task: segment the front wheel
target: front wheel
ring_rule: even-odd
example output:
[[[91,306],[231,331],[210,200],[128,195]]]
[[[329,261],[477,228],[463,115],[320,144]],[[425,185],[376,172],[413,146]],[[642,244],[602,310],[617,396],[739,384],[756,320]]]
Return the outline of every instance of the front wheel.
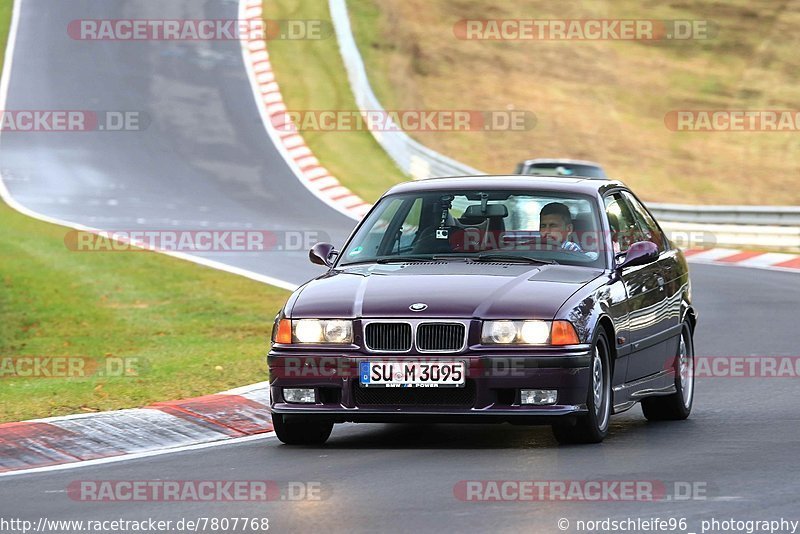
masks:
[[[557,441],[562,444],[587,443],[599,443],[607,436],[608,432],[612,401],[611,388],[611,371],[609,346],[605,334],[601,331],[598,335],[592,351],[591,374],[591,379],[587,399],[588,414],[580,416],[575,420],[574,424],[560,423],[552,426],[552,430]]]
[[[290,445],[318,445],[323,444],[331,434],[334,422],[315,417],[298,415],[292,415],[288,416],[280,414],[272,414],[272,420],[274,429],[279,440],[285,444]]]
[[[694,395],[694,359],[693,342],[690,326],[684,323],[681,334],[677,354],[674,360],[675,386],[676,392],[668,396],[662,396],[643,399],[641,403],[643,412],[646,418],[651,421],[676,420],[683,420],[689,417],[692,408]]]

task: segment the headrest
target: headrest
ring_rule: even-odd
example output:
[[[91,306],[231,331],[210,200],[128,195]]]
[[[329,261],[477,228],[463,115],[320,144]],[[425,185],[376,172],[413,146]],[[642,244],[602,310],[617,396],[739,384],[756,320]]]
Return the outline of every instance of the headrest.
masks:
[[[594,222],[592,214],[587,212],[583,212],[578,214],[573,220],[573,224],[575,232],[584,232],[592,230],[594,227]]]
[[[610,226],[612,231],[616,232],[620,232],[620,228],[618,218],[616,214],[609,212],[607,214]]]

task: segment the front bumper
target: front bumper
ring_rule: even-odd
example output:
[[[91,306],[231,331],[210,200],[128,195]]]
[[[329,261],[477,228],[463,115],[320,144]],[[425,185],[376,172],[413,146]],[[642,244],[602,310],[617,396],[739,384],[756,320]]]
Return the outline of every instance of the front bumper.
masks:
[[[589,347],[544,351],[538,354],[514,352],[472,352],[434,357],[426,354],[425,359],[466,361],[468,371],[465,388],[364,388],[359,384],[358,365],[361,360],[420,359],[421,355],[407,356],[368,354],[310,354],[299,351],[273,349],[269,354],[272,413],[287,415],[296,414],[321,416],[339,422],[508,422],[524,424],[544,424],[586,412],[586,401],[589,388],[591,357]],[[519,389],[554,389],[558,391],[557,404],[548,406],[520,405]],[[317,397],[315,404],[286,403],[282,393],[285,387],[315,388]]]

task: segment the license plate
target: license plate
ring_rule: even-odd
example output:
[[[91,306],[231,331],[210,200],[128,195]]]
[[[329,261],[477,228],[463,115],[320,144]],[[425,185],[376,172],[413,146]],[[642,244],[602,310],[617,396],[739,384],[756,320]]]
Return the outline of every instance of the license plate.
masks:
[[[362,361],[359,368],[360,384],[366,387],[463,387],[465,383],[465,363],[461,361],[435,361],[425,362],[403,361]]]

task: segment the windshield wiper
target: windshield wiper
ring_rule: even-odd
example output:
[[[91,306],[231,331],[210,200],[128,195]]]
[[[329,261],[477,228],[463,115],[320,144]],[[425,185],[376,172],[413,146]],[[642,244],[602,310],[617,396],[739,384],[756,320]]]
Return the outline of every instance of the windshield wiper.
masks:
[[[443,255],[421,256],[394,256],[360,260],[341,264],[342,267],[359,264],[370,263],[386,264],[397,263],[428,262],[447,260],[463,260],[479,262],[482,261],[510,261],[522,263],[539,264],[548,264],[557,265],[558,263],[553,260],[545,260],[524,256],[519,256],[508,254],[485,253],[477,255]]]
[[[384,264],[414,262],[427,262],[439,260],[441,258],[434,256],[395,256],[391,257],[384,257],[358,260],[340,264],[340,267],[343,267],[361,264],[373,263]]]
[[[395,257],[385,257],[377,258],[373,261],[380,264],[394,263],[417,262],[428,262],[436,260],[437,258],[430,256],[397,256]]]
[[[488,253],[483,253],[471,258],[475,261],[514,261],[523,263],[527,263],[547,265],[559,265],[555,260],[546,260],[524,256],[520,256],[508,254]]]

